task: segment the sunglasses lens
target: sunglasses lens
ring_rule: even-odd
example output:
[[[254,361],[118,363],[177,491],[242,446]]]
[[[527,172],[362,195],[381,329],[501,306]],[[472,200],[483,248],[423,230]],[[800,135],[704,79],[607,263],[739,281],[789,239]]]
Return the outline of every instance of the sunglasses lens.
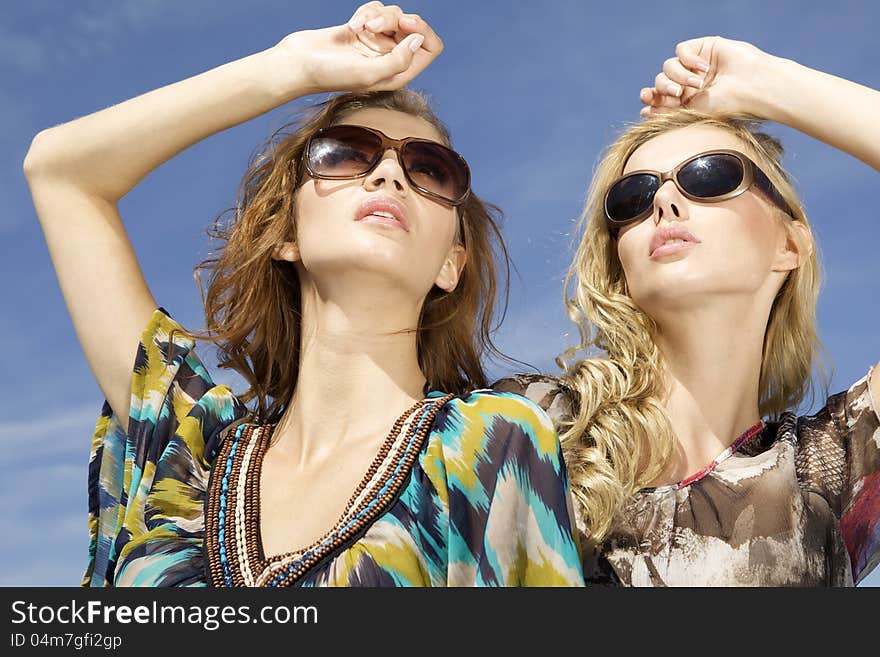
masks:
[[[607,217],[616,222],[625,222],[637,217],[650,208],[653,198],[658,186],[658,177],[652,174],[643,173],[628,176],[617,181],[609,190],[606,196],[605,205]]]
[[[413,184],[452,202],[457,202],[463,199],[469,188],[469,174],[467,166],[457,153],[439,144],[430,142],[413,141],[406,144],[402,153],[403,164]]]
[[[333,126],[320,131],[311,139],[307,155],[309,166],[316,175],[342,178],[360,175],[368,171],[375,161],[381,147],[381,138],[370,131],[354,126]]]
[[[730,193],[738,187],[743,180],[744,172],[742,163],[735,155],[717,153],[700,157],[688,163],[679,170],[677,179],[683,190],[695,197],[709,199]]]

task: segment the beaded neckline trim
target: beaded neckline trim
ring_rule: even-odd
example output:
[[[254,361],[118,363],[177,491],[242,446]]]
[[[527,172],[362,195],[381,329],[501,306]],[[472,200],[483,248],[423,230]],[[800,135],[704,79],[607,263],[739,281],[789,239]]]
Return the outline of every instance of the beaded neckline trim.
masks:
[[[275,587],[296,585],[311,568],[355,539],[392,504],[405,484],[437,413],[454,395],[420,400],[398,418],[360,483],[350,498],[345,511],[330,530],[318,540],[305,548],[264,559],[260,553],[259,538],[259,490],[261,466],[275,425],[242,424],[232,437],[223,442],[212,472],[206,504],[206,548],[208,579],[211,585],[219,587],[240,586]]]
[[[674,484],[652,487],[642,488],[639,492],[650,493],[671,490],[679,490],[685,488],[702,479],[715,470],[719,464],[735,453],[748,441],[763,430],[767,424],[762,420],[760,420],[748,429],[742,434],[728,447],[717,457],[710,463],[699,471]]]

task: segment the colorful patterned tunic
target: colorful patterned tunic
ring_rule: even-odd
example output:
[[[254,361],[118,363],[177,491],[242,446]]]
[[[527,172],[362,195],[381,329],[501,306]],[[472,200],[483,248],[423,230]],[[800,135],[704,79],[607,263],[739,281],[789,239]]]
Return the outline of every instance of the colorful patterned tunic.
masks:
[[[529,400],[514,394],[485,390],[456,396],[434,391],[400,418],[338,521],[320,540],[304,549],[266,559],[259,538],[259,468],[274,425],[259,425],[227,385],[216,385],[194,351],[194,341],[178,331],[169,343],[171,328],[182,329],[162,307],[157,309],[144,330],[134,366],[128,434],[106,400],[94,433],[89,470],[90,557],[82,586],[195,586],[218,585],[279,586],[583,586],[583,576],[572,523],[568,483],[557,436],[547,415]]]
[[[584,568],[587,584],[650,586],[850,586],[864,578],[880,560],[880,421],[868,387],[870,372],[844,391],[830,396],[822,410],[802,417],[786,411],[776,421],[761,423],[745,433],[707,469],[675,485],[641,489],[619,515],[606,541],[593,552],[585,555]],[[555,378],[530,374],[501,379],[492,388],[526,395],[543,407],[557,424],[570,417],[574,395]]]

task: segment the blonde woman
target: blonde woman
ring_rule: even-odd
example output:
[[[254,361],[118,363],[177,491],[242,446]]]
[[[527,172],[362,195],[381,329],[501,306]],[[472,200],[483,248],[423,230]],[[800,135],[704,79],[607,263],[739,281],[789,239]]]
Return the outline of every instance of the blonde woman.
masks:
[[[23,165],[72,321],[106,400],[96,426],[89,469],[90,555],[84,586],[456,586],[583,585],[581,568],[569,516],[567,480],[554,427],[542,410],[520,396],[482,389],[486,383],[480,357],[488,350],[496,285],[494,250],[505,253],[488,207],[471,191],[467,163],[450,146],[449,135],[420,95],[402,88],[441,53],[442,43],[423,19],[373,1],[359,8],[347,25],[293,33],[271,48],[37,135]],[[191,144],[303,95],[347,90],[318,106],[265,148],[244,176],[233,224],[216,232],[226,243],[202,267],[212,273],[205,303],[207,333],[190,334],[153,300],[117,212],[117,202],[153,169]],[[196,337],[218,345],[222,366],[238,370],[251,387],[240,396],[214,382],[194,349]],[[156,225],[171,240],[175,226]]]
[[[564,377],[518,376],[496,383],[497,388],[525,393],[540,403],[560,425],[584,546],[586,583],[634,585],[852,585],[872,570],[880,551],[880,377],[875,366],[845,390],[831,396],[816,414],[798,416],[795,410],[808,393],[820,346],[815,317],[819,280],[817,250],[805,213],[781,164],[782,147],[745,117],[778,121],[828,143],[880,170],[880,93],[763,52],[747,43],[709,36],[680,43],[651,88],[641,90],[644,121],[627,129],[607,150],[596,171],[582,218],[582,237],[568,276],[569,306],[584,348],[604,350],[574,360],[575,348],[560,359],[567,367]]]

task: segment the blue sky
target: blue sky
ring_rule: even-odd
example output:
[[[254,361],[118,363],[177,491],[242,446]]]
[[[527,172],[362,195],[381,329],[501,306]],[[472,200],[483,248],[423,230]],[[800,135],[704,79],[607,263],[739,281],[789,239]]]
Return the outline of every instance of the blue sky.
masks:
[[[411,85],[429,93],[473,171],[475,191],[505,209],[505,236],[521,276],[513,281],[510,311],[497,340],[502,349],[545,370],[554,371],[553,359],[575,336],[563,310],[561,288],[572,230],[598,153],[628,121],[638,120],[638,88],[650,83],[678,41],[711,33],[749,41],[766,51],[880,89],[879,6],[872,2],[650,2],[600,3],[562,0],[537,3],[514,2],[416,1],[401,6],[426,18],[445,41],[445,53]],[[91,435],[103,400],[73,331],[20,167],[32,137],[41,130],[272,46],[289,32],[343,23],[358,5],[354,2],[269,0],[242,2],[147,0],[88,1],[38,0],[4,4],[0,14],[0,265],[4,311],[0,315],[0,497],[5,505],[0,524],[0,585],[77,585],[86,561],[86,466]],[[880,358],[880,307],[875,300],[880,273],[880,212],[871,192],[880,188],[880,174],[855,159],[782,126],[767,126],[787,147],[786,163],[795,178],[817,236],[826,276],[819,307],[819,332],[833,360],[832,393],[846,388]],[[191,268],[207,254],[206,226],[234,201],[238,182],[254,149],[292,113],[293,103],[200,142],[155,171],[120,202],[120,211],[154,297],[186,326],[200,327],[204,316]],[[217,380],[242,393],[241,381],[216,369],[213,351],[199,352]],[[880,586],[880,568],[864,584]]]

